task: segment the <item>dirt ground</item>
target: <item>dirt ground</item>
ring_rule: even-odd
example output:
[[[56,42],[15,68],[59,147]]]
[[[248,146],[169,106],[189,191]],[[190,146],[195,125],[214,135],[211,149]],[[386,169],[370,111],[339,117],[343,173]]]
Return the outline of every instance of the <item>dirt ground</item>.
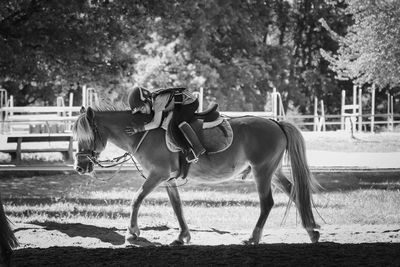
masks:
[[[16,235],[21,243],[21,247],[15,251],[11,266],[168,266],[214,266],[218,265],[235,266],[310,266],[314,265],[323,266],[400,266],[400,225],[375,225],[367,226],[353,225],[340,228],[334,225],[324,226],[321,230],[321,238],[319,244],[310,244],[306,232],[300,228],[265,229],[262,244],[254,246],[243,245],[240,243],[248,237],[249,232],[236,232],[220,231],[216,229],[192,229],[192,241],[190,245],[181,247],[173,247],[166,245],[177,237],[178,229],[171,229],[167,227],[156,227],[142,230],[141,237],[136,246],[127,247],[124,243],[124,229],[106,228],[93,225],[47,223],[43,225],[33,224],[22,224],[16,225]]]
[[[249,228],[242,231],[230,231],[212,228],[201,228],[191,229],[191,244],[180,247],[167,246],[178,236],[178,229],[165,226],[141,228],[141,236],[136,246],[124,246],[124,228],[112,228],[84,223],[64,223],[46,222],[31,224],[14,224],[15,233],[21,245],[14,253],[11,266],[400,266],[400,225],[323,225],[320,230],[321,234],[320,243],[311,245],[306,232],[301,227],[291,228],[283,227],[264,230],[261,245],[243,245],[242,241],[250,236]],[[4,197],[33,193],[38,197],[55,194],[66,188],[75,188],[81,178],[73,175],[52,177],[53,184],[44,187],[45,182],[51,177],[11,178],[16,186],[11,188],[7,180],[0,184],[0,190]],[[340,190],[351,190],[355,183],[352,179],[359,181],[357,175],[351,174],[340,179],[327,173],[327,178],[320,181],[327,189],[341,186]],[[363,175],[365,186],[371,187],[374,181],[373,176]],[[43,185],[43,190],[39,190],[38,183]],[[116,184],[119,188],[127,184]],[[398,180],[398,173],[392,178]],[[399,190],[400,186],[392,189]],[[18,184],[23,183],[23,187]]]

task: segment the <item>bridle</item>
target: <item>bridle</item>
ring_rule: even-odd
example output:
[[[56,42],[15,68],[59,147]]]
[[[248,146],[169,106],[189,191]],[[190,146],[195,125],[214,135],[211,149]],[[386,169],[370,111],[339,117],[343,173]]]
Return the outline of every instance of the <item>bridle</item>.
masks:
[[[114,177],[120,170],[122,166],[122,164],[130,160],[133,162],[136,168],[143,178],[146,179],[142,171],[140,170],[138,165],[131,153],[127,152],[121,156],[116,157],[111,160],[98,160],[100,153],[96,151],[97,144],[96,140],[99,140],[104,148],[106,144],[101,135],[94,120],[92,125],[90,125],[93,131],[93,136],[94,136],[93,140],[92,149],[83,149],[78,151],[74,156],[78,159],[81,157],[86,158],[93,164],[98,166],[102,168],[109,168],[114,167],[119,165],[120,167],[116,172],[110,179]],[[145,132],[141,139],[137,145],[135,151],[136,152],[146,136],[148,132]],[[102,164],[107,162],[112,164],[106,165]]]
[[[100,165],[98,159],[98,158],[100,154],[101,153],[96,151],[97,144],[96,140],[100,140],[100,141],[102,144],[104,148],[105,144],[103,140],[103,139],[98,130],[98,128],[95,122],[93,120],[93,125],[90,125],[93,131],[93,136],[94,136],[91,149],[83,149],[78,151],[75,156],[76,156],[77,160],[80,157],[84,157],[89,159],[93,164],[101,166]]]
[[[124,155],[116,157],[111,160],[106,160],[102,161],[98,160],[100,152],[96,151],[97,144],[97,140],[101,140],[100,141],[103,147],[105,147],[106,143],[99,131],[94,119],[90,126],[93,132],[93,140],[91,149],[81,149],[74,155],[79,163],[79,158],[86,158],[93,164],[98,166],[102,168],[110,168],[115,166],[120,165],[119,169],[115,173],[114,175],[107,179],[99,179],[95,174],[91,175],[100,180],[104,181],[108,181],[115,177],[117,173],[119,173],[123,164],[131,159],[137,170],[140,174],[142,178],[147,179],[147,178],[143,173],[143,171],[139,168],[138,164],[132,155],[133,155],[137,152],[145,138],[146,138],[149,131],[144,132],[132,153],[126,152]],[[110,162],[113,164],[107,165],[103,165],[104,162]],[[184,179],[187,181],[183,184],[176,187],[178,187],[186,184],[188,179]],[[173,177],[168,180],[174,179],[179,177]]]

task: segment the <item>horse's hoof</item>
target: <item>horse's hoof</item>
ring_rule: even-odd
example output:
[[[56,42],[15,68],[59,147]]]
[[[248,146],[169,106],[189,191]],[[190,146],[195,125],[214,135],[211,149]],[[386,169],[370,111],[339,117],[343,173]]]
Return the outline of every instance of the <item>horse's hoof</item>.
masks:
[[[147,247],[151,246],[162,245],[158,243],[153,243],[145,238],[141,237],[139,237],[136,235],[132,234],[132,238],[127,238],[126,237],[125,246],[130,247]]]
[[[251,238],[252,239],[246,240],[245,239],[242,243],[245,245],[257,245],[259,242]]]
[[[138,235],[134,234],[127,234],[125,237],[125,244],[130,245],[130,244],[134,244],[136,240],[137,242],[138,238]]]
[[[177,240],[173,241],[171,244],[170,242],[170,246],[183,246],[184,245],[184,241],[182,240]]]
[[[318,242],[320,237],[320,233],[317,231],[310,231],[309,235],[312,243],[316,243]]]

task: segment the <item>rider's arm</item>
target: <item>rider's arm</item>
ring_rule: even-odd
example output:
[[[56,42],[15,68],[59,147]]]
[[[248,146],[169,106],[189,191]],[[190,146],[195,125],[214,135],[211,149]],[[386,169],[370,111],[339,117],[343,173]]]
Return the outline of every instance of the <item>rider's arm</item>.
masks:
[[[144,130],[149,130],[157,128],[161,125],[162,115],[163,114],[162,111],[160,112],[156,112],[153,117],[153,120],[148,123],[144,125]]]
[[[162,122],[163,112],[166,111],[170,111],[171,109],[171,104],[168,103],[169,97],[170,99],[170,94],[161,94],[156,97],[153,102],[153,106],[154,114],[153,119],[148,124],[144,125],[144,130],[149,130],[154,129],[160,127],[160,126]]]

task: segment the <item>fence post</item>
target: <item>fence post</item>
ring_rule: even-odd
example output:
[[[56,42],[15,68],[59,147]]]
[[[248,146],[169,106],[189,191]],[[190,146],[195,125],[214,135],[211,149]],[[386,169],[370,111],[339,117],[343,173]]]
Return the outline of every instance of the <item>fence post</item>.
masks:
[[[345,109],[344,105],[345,107],[345,102],[346,94],[345,90],[342,90],[341,105],[341,130],[344,130],[345,119],[344,115],[345,117]]]
[[[273,91],[271,97],[272,95],[272,105],[273,119],[276,120],[277,120],[278,109],[277,104],[277,94],[276,89],[277,88],[273,87]]]
[[[324,104],[323,100],[320,100],[321,108],[321,121],[320,119],[322,126],[322,131],[324,131],[325,133],[326,129],[325,116],[324,108]]]
[[[393,97],[389,92],[387,95],[388,97],[387,102],[388,100],[387,107],[387,126],[389,131],[393,131],[393,101]]]
[[[87,108],[87,90],[86,85],[83,85],[82,88],[82,106],[86,108]]]
[[[373,134],[374,130],[374,126],[375,112],[375,90],[376,88],[374,83],[372,86],[372,91],[371,108],[371,113],[370,126],[371,128],[370,130]]]
[[[318,113],[318,98],[316,97],[314,97],[314,122],[313,131],[317,131],[319,122]]]
[[[0,108],[5,107],[7,106],[8,94],[7,90],[0,88]]]
[[[358,93],[359,95],[358,96],[359,114],[358,127],[358,131],[361,132],[362,132],[362,120],[363,122],[362,115],[362,90],[363,89],[359,88]]]

